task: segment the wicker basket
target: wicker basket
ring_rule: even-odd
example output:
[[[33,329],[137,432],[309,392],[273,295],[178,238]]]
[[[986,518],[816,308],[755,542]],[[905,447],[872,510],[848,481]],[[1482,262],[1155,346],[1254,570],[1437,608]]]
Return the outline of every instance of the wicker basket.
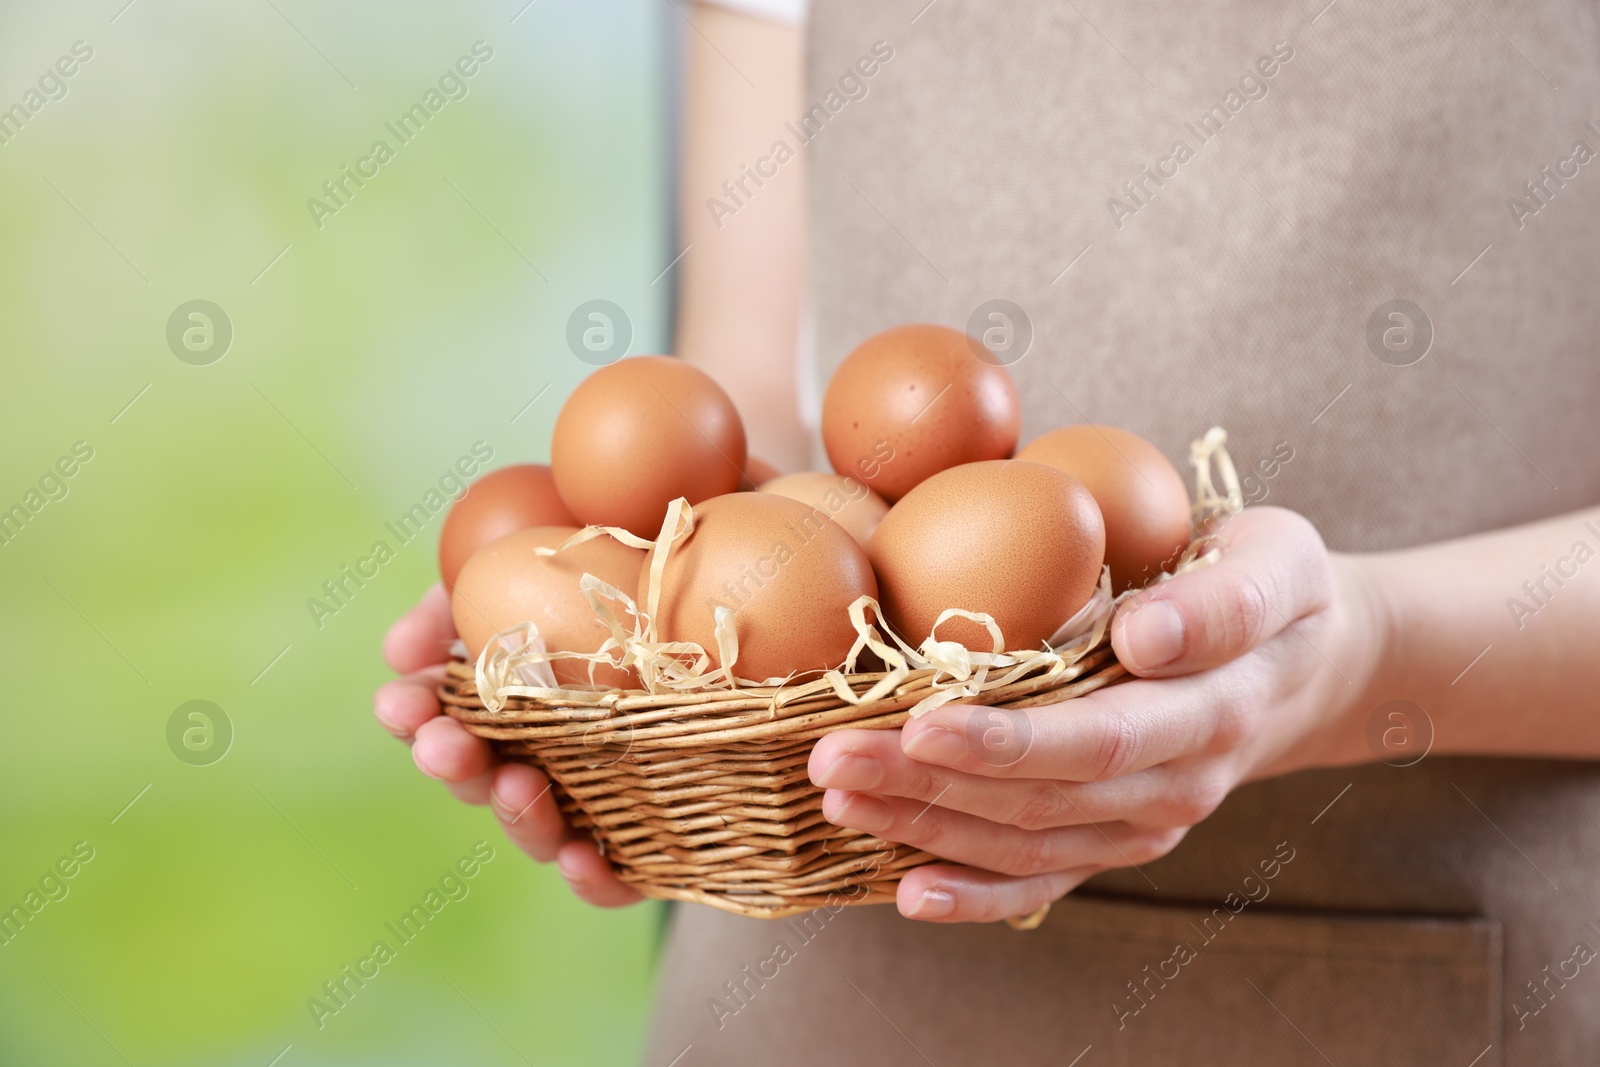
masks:
[[[842,904],[889,903],[905,870],[936,860],[932,855],[826,822],[821,810],[822,790],[810,783],[806,765],[815,739],[837,729],[893,729],[908,720],[909,709],[930,693],[931,671],[912,672],[887,698],[852,705],[827,688],[787,701],[783,689],[765,688],[663,695],[640,692],[603,707],[512,697],[495,713],[478,698],[473,666],[458,660],[450,665],[440,692],[445,708],[472,733],[491,740],[502,759],[532,763],[547,774],[570,824],[591,831],[623,880],[651,898],[698,902],[747,916],[778,918]],[[1018,708],[1066,700],[1119,680],[1125,673],[1104,641],[1086,656],[1054,675],[1044,669],[965,699],[963,703]],[[855,674],[845,680],[859,696],[882,678],[883,674]]]
[[[966,663],[942,669],[923,658],[908,670],[906,658],[876,639],[867,643],[889,663],[899,663],[892,687],[884,673],[857,673],[776,686],[744,685],[593,695],[542,688],[485,703],[479,693],[482,664],[451,662],[439,692],[444,708],[473,734],[491,740],[501,759],[531,763],[546,773],[570,825],[592,832],[622,881],[651,898],[696,902],[752,917],[780,918],[826,907],[892,902],[903,873],[937,857],[827,822],[821,809],[823,791],[810,782],[806,766],[815,740],[837,729],[897,729],[917,710],[957,696],[963,704],[1015,709],[1064,702],[1126,677],[1110,647],[1107,627],[1112,603],[1106,579],[1098,621],[1083,639],[1045,654],[1012,652],[996,658],[996,677],[950,690],[970,673]],[[1205,565],[1216,558],[1208,523],[1243,506],[1239,482],[1219,427],[1190,445],[1196,481],[1194,539],[1171,573]],[[859,601],[851,616],[864,638],[870,630]],[[661,534],[669,549],[678,506],[676,501]],[[1041,911],[1012,925],[1030,929],[1044,917]],[[584,581],[615,599],[618,593],[585,576]],[[624,531],[609,530],[615,536],[649,547]],[[1213,465],[1224,486],[1213,484]]]

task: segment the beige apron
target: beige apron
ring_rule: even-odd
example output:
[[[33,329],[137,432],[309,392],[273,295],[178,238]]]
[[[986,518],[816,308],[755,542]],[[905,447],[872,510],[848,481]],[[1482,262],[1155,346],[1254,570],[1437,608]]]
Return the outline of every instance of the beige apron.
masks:
[[[885,4],[818,0],[810,28],[810,95],[828,114],[801,152],[813,181],[813,284],[822,375],[865,335],[907,320],[965,326],[986,300],[1010,300],[1029,317],[1032,345],[1012,368],[1024,395],[1024,437],[1084,419],[1122,425],[1156,440],[1182,468],[1188,440],[1215,422],[1227,426],[1251,496],[1306,513],[1336,550],[1382,550],[1518,523],[1600,502],[1595,435],[1600,385],[1600,123],[1600,24],[1588,0],[1357,0],[1128,5],[1098,0],[909,0]],[[715,1064],[1338,1064],[1538,1065],[1600,1063],[1600,770],[1595,764],[1427,757],[1417,764],[1303,773],[1242,788],[1163,861],[1099,877],[1058,905],[1040,931],[909,923],[889,908],[852,909],[808,926],[743,920],[693,906],[675,910],[648,1063]],[[894,55],[831,102],[827,94],[881,40]]]

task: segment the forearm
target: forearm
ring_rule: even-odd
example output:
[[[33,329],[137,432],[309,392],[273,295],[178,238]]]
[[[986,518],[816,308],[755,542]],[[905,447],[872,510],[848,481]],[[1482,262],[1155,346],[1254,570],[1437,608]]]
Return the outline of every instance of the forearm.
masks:
[[[1376,700],[1403,699],[1419,704],[1434,724],[1434,754],[1486,754],[1600,759],[1600,507],[1527,525],[1405,551],[1361,557],[1386,621],[1383,666],[1370,692]],[[1360,713],[1371,714],[1373,702]]]
[[[770,159],[774,141],[787,138],[782,123],[802,110],[802,31],[709,5],[695,4],[690,13],[699,31],[689,29],[680,198],[681,243],[689,247],[680,264],[676,352],[709,372],[727,390],[744,418],[751,453],[792,471],[807,466],[809,445],[796,402],[796,352],[805,283],[804,163],[796,158],[780,164]]]

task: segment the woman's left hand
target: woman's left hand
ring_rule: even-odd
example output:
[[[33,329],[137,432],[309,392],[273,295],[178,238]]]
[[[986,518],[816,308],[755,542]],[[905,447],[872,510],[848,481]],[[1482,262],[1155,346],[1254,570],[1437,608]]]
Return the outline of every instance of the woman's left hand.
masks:
[[[1217,527],[1222,555],[1216,563],[1170,579],[1122,604],[1112,626],[1117,658],[1137,678],[1062,704],[1010,711],[950,704],[894,731],[838,731],[819,740],[808,764],[812,781],[826,788],[822,810],[831,822],[933,853],[960,866],[930,865],[910,870],[898,886],[898,909],[910,918],[947,922],[991,921],[1031,913],[1104,869],[1145,864],[1165,854],[1242,782],[1302,768],[1370,759],[1359,714],[1367,709],[1386,642],[1383,603],[1359,556],[1331,556],[1311,523],[1292,511],[1263,507],[1241,511]]]

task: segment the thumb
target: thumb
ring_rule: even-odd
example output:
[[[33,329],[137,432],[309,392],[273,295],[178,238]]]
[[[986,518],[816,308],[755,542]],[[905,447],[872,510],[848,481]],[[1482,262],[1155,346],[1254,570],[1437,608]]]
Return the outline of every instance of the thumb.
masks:
[[[391,626],[383,641],[383,653],[386,661],[396,673],[407,674],[431,666],[448,662],[448,650],[457,636],[451,612],[450,597],[440,582],[431,586],[418,604]]]
[[[1122,603],[1112,624],[1112,644],[1120,662],[1131,672],[1142,677],[1165,677],[1209,669],[1251,652],[1292,623],[1327,606],[1332,585],[1330,560],[1320,535],[1306,518],[1281,508],[1251,508],[1230,517],[1217,531],[1221,551],[1217,562],[1167,580]]]

